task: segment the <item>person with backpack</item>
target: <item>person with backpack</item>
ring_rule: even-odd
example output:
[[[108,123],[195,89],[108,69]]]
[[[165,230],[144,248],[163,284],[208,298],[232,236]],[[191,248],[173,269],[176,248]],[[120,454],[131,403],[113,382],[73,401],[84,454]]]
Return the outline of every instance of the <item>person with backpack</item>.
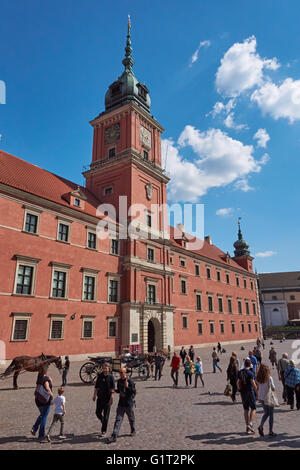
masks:
[[[256,402],[257,386],[255,382],[255,377],[254,372],[251,371],[251,363],[250,359],[246,359],[244,363],[244,368],[238,372],[238,388],[240,392],[244,411],[244,417],[246,425],[246,434],[254,434],[255,432],[253,425],[254,420],[256,412]],[[251,409],[250,416],[249,415],[249,409]]]
[[[135,423],[135,417],[133,409],[135,403],[134,398],[136,394],[135,384],[132,379],[127,377],[126,373],[127,373],[126,367],[120,369],[120,378],[117,383],[116,393],[120,394],[119,401],[116,413],[116,418],[113,430],[111,437],[107,439],[107,443],[116,442],[117,437],[118,437],[125,412],[128,417],[129,422],[131,430],[131,436],[136,436]]]
[[[285,379],[285,385],[287,397],[287,404],[290,405],[290,409],[294,409],[294,392],[296,395],[296,406],[298,411],[300,408],[300,393],[299,389],[300,379],[300,370],[296,367],[294,362],[290,359],[289,364],[284,373]]]

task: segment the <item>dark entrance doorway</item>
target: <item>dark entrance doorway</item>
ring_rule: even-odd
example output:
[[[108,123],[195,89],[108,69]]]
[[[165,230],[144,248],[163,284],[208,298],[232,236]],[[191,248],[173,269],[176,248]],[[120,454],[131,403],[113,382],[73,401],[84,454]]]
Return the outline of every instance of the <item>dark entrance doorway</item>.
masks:
[[[152,321],[153,320],[149,320],[148,325],[148,352],[152,352],[154,351],[155,339],[155,330],[154,325]]]

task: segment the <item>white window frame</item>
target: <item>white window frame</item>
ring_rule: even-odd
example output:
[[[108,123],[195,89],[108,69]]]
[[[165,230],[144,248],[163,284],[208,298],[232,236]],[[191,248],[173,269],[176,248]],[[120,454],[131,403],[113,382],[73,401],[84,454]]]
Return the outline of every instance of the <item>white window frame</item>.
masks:
[[[109,273],[111,274],[108,274],[107,293],[107,303],[112,304],[118,304],[120,301],[120,287],[121,275],[115,274]],[[117,301],[110,301],[109,298],[109,293],[110,281],[116,281],[118,282],[117,287]]]
[[[182,314],[181,319],[182,328],[183,330],[187,330],[188,328],[188,315],[186,314]],[[183,326],[183,319],[186,319],[186,326]]]
[[[116,256],[120,256],[120,239],[118,238],[112,238],[114,239],[110,239],[110,255]],[[112,250],[112,244],[113,240],[118,242],[118,248],[117,253],[113,253]]]
[[[202,291],[195,291],[196,299],[196,311],[203,311],[202,293]],[[201,297],[200,298],[200,304],[201,308],[199,309],[198,310],[197,300],[197,296]]]
[[[82,268],[83,277],[82,288],[82,301],[85,302],[97,302],[97,297],[98,277],[98,273],[99,271],[86,268]],[[85,277],[90,277],[94,278],[94,298],[91,300],[86,299],[85,300],[84,295]]]
[[[156,251],[154,247],[147,245],[147,261],[153,263],[157,262],[156,261]],[[150,260],[148,256],[148,250],[152,250],[153,252],[153,260]]]
[[[11,342],[27,342],[29,337],[30,321],[31,315],[33,314],[27,313],[13,313],[13,321],[11,337]],[[16,321],[19,320],[27,320],[26,336],[25,339],[14,339],[15,327]]]
[[[17,259],[16,265],[15,278],[14,287],[13,291],[14,295],[28,297],[34,297],[35,295],[36,282],[37,264],[39,263],[40,259],[27,257],[25,256],[19,255],[15,255],[16,261]],[[20,264],[22,266],[32,267],[33,268],[32,279],[32,284],[31,293],[29,294],[24,294],[15,292],[17,288],[18,274]]]
[[[82,326],[81,339],[85,340],[89,340],[94,339],[94,324],[95,316],[92,316],[84,315],[80,318],[82,318]],[[85,337],[84,334],[84,323],[86,322],[91,322],[92,324],[92,332],[91,337]]]
[[[199,263],[195,263],[195,275],[196,277],[200,277],[200,264]],[[196,272],[196,267],[198,267],[198,275]]]
[[[209,323],[209,333],[212,335],[216,334],[215,333],[215,328],[214,321],[210,320]],[[211,324],[213,327],[213,333],[211,330]]]
[[[72,265],[67,265],[59,263],[53,262],[51,262],[52,268],[51,283],[50,294],[49,298],[57,300],[66,300],[68,299],[69,279],[69,273],[71,266]],[[65,284],[66,282],[65,289],[65,296],[63,297],[55,297],[52,295],[53,291],[54,283],[54,272],[57,271],[66,273]]]
[[[87,229],[87,230],[86,247],[90,250],[92,250],[97,251],[98,247],[98,239],[97,234],[95,230]],[[92,248],[88,246],[89,236],[89,234],[91,234],[95,235],[95,248]]]
[[[223,321],[221,321],[219,322],[220,326],[220,334],[224,335],[225,333],[225,322]],[[222,332],[222,328],[223,326],[223,330]]]
[[[188,295],[188,289],[187,278],[183,276],[179,276],[180,280],[180,294],[183,295]],[[185,292],[182,292],[182,281],[184,281],[185,285]]]
[[[62,243],[69,244],[70,244],[71,233],[71,229],[72,221],[68,220],[58,217],[57,218],[58,221],[57,226],[57,233],[56,240]],[[60,224],[65,225],[69,227],[68,232],[68,239],[67,241],[61,240],[59,238],[59,230]]]
[[[40,211],[37,209],[32,209],[28,207],[25,207],[24,215],[23,228],[23,232],[28,233],[34,235],[39,235],[40,220],[40,216],[42,211]],[[36,216],[37,217],[37,221],[36,232],[30,232],[26,231],[26,222],[27,214]]]
[[[119,324],[118,318],[114,317],[108,317],[107,320],[107,338],[109,339],[113,338],[114,339],[118,337],[118,322]],[[114,336],[110,336],[109,331],[110,333],[110,323],[115,323],[116,327],[116,335]]]
[[[199,336],[203,335],[203,323],[202,319],[200,322],[198,319],[197,324],[197,332]],[[201,326],[201,334],[199,331],[199,323]]]
[[[50,314],[50,324],[49,337],[49,341],[59,341],[64,340],[65,326],[65,319],[66,315],[64,313],[63,315],[59,314]],[[52,331],[52,327],[53,321],[61,321],[62,323],[62,336],[59,338],[53,338],[51,337]]]

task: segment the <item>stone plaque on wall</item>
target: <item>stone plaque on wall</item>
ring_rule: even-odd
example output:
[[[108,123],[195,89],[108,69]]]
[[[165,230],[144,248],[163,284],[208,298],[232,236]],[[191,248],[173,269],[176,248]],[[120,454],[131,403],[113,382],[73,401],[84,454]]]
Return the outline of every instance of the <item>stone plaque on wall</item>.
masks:
[[[132,343],[137,342],[138,342],[138,334],[136,333],[132,333],[131,341]]]

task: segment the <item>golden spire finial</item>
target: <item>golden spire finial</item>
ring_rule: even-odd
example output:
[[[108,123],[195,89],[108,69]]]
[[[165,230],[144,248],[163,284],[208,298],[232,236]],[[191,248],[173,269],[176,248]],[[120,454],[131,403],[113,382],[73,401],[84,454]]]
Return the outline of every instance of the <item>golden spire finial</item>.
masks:
[[[131,19],[129,13],[128,15],[128,33],[130,31],[131,25]]]

